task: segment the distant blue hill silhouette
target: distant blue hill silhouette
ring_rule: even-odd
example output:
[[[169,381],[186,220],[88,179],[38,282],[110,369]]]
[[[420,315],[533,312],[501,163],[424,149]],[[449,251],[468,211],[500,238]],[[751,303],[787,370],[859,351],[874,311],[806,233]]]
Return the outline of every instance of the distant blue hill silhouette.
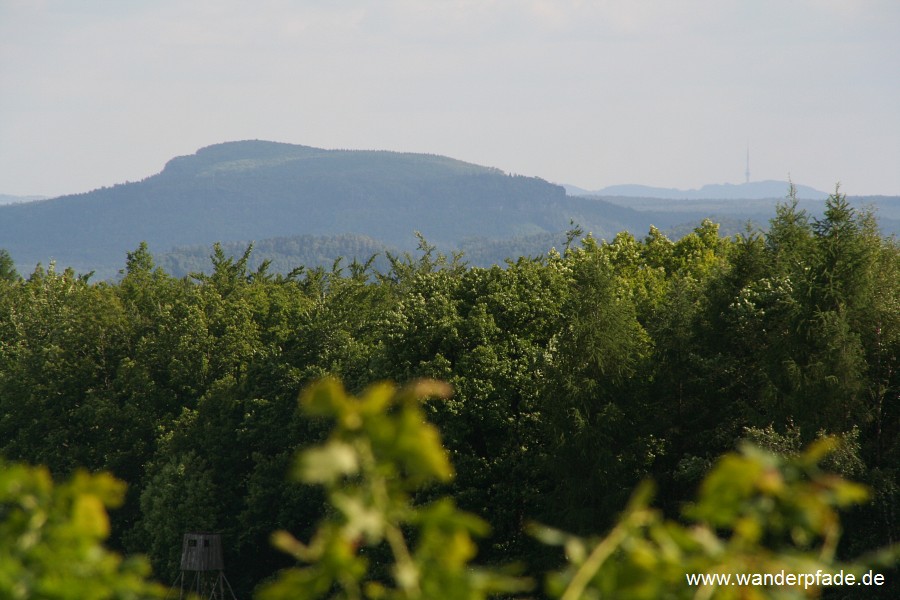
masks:
[[[512,176],[496,169],[436,155],[364,150],[332,150],[257,140],[220,143],[170,160],[162,171],[142,180],[51,199],[0,206],[0,247],[10,252],[22,272],[29,272],[36,263],[53,261],[81,272],[96,271],[99,278],[112,277],[122,267],[126,254],[145,240],[153,252],[223,242],[310,236],[321,238],[346,235],[364,236],[383,246],[403,251],[416,249],[416,230],[438,247],[456,249],[471,239],[499,240],[532,235],[557,235],[564,242],[564,233],[573,221],[598,235],[611,237],[621,229],[644,229],[645,214],[594,199],[567,197],[563,188],[536,177]],[[359,248],[372,249],[358,237],[351,239]]]
[[[741,184],[710,184],[697,189],[683,190],[631,184],[610,186],[599,190],[590,191],[572,186],[564,186],[570,196],[605,196],[674,199],[761,199],[782,198],[787,197],[790,183],[785,181],[768,180]],[[799,199],[822,200],[828,197],[828,193],[807,186],[794,184]]]
[[[0,205],[0,246],[11,254],[20,273],[29,273],[37,262],[96,273],[97,279],[113,278],[124,265],[125,256],[144,240],[156,255],[168,253],[167,266],[189,272],[208,266],[203,248],[222,241],[233,252],[255,239],[262,259],[264,252],[288,270],[300,264],[329,265],[338,257],[367,259],[380,248],[403,252],[416,250],[416,231],[443,250],[465,250],[472,261],[482,264],[546,252],[551,246],[562,247],[573,222],[599,239],[611,239],[622,230],[643,237],[652,225],[680,236],[708,216],[724,226],[722,232],[739,233],[749,221],[763,226],[774,214],[776,203],[788,194],[787,182],[763,182],[742,186],[708,186],[693,192],[670,191],[640,186],[618,186],[596,192],[606,197],[577,197],[538,177],[513,176],[496,169],[436,155],[364,150],[332,150],[256,140],[217,144],[169,161],[162,171],[139,181],[56,198]],[[870,203],[878,207],[880,223],[886,233],[900,232],[900,197],[854,198],[855,205]],[[814,218],[824,207],[822,192],[798,185],[799,195]]]

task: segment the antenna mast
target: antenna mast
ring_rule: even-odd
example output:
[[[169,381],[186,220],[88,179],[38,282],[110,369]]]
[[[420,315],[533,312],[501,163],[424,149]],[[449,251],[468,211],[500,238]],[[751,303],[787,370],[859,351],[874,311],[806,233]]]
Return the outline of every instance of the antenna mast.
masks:
[[[746,179],[746,183],[749,184],[750,182],[750,160],[749,141],[747,145],[746,169],[745,173]]]

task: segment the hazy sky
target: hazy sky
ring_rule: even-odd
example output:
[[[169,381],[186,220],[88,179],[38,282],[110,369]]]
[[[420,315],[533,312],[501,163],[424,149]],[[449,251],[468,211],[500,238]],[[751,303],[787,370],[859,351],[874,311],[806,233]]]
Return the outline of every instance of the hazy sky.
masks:
[[[623,0],[617,1],[529,0],[307,0],[0,0],[0,193],[60,195],[142,178],[159,171],[168,159],[223,140],[266,139],[329,148],[380,149],[434,153],[592,189],[625,182],[688,189],[708,183],[743,182],[748,142],[753,180],[786,179],[830,191],[839,180],[848,194],[900,194],[900,0]]]

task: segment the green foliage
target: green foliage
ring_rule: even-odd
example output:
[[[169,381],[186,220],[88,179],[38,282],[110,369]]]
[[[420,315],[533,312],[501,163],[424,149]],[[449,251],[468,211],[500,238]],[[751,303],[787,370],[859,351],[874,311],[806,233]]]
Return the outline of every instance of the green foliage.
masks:
[[[176,543],[188,531],[221,531],[221,522],[215,501],[220,491],[213,482],[209,466],[202,458],[191,453],[176,460],[157,467],[140,497],[142,518],[139,531],[142,537],[142,545],[151,556],[155,557],[156,571],[168,581],[174,581],[179,571],[181,546]]]
[[[108,475],[91,475],[79,470],[69,481],[55,484],[46,468],[0,462],[0,597],[11,599],[59,599],[84,600],[162,598],[166,590],[148,580],[149,564],[142,558],[123,559],[105,549],[102,544],[111,531],[106,508],[121,505],[125,486]]]
[[[591,599],[728,598],[778,599],[819,597],[821,586],[747,585],[688,584],[687,575],[698,574],[744,575],[789,573],[804,574],[848,572],[860,576],[871,567],[889,568],[900,558],[900,546],[851,561],[837,560],[836,551],[841,530],[838,511],[866,500],[867,489],[821,470],[818,465],[835,445],[834,439],[819,441],[800,454],[785,459],[750,446],[721,458],[700,486],[697,500],[683,510],[687,525],[668,520],[649,506],[652,485],[641,485],[613,529],[603,538],[582,538],[544,527],[534,527],[535,535],[545,543],[563,546],[569,563],[547,579],[547,593],[563,600]]]
[[[16,271],[13,260],[9,253],[4,249],[0,249],[0,281],[9,282],[14,282],[20,279],[20,274]]]
[[[254,253],[249,264],[254,268],[261,266],[264,256],[270,263],[270,270],[276,273],[287,274],[300,265],[308,269],[329,268],[335,260],[342,257],[346,260],[365,260],[377,254],[376,266],[385,271],[390,265],[383,253],[395,250],[367,236],[351,234],[342,234],[331,236],[306,235],[272,238],[253,243]],[[168,273],[178,277],[210,271],[209,246],[191,246],[174,249],[160,256],[160,263]],[[239,257],[247,246],[246,242],[221,243],[221,248],[226,255]]]
[[[0,421],[1,446],[4,456],[46,464],[55,472],[70,472],[77,467],[118,469],[124,437],[130,437],[119,428],[120,437],[108,434],[132,420],[125,417],[133,408],[117,403],[109,375],[118,356],[124,351],[127,337],[127,316],[113,289],[104,285],[92,286],[69,270],[58,274],[52,264],[48,270],[37,269],[27,281],[11,290],[7,325],[9,335],[4,338],[3,349],[6,367],[0,377],[0,410],[5,418]]]
[[[300,402],[307,413],[333,421],[333,430],[324,444],[305,450],[297,459],[295,476],[303,482],[325,486],[331,510],[307,545],[283,530],[273,535],[273,543],[306,565],[283,571],[276,580],[261,588],[261,600],[288,598],[455,598],[466,600],[527,589],[528,581],[468,565],[476,550],[471,537],[487,533],[485,522],[456,508],[446,497],[422,506],[410,501],[411,494],[422,486],[452,478],[452,470],[435,428],[426,422],[419,396],[448,396],[449,388],[435,381],[421,380],[399,390],[384,382],[368,388],[360,397],[349,396],[338,382],[329,378],[307,389]],[[868,568],[890,568],[900,557],[900,545],[846,561],[838,558],[837,549],[841,531],[839,511],[866,501],[868,489],[823,470],[819,464],[843,444],[832,438],[823,438],[802,452],[792,452],[795,444],[768,432],[753,432],[785,447],[780,456],[749,445],[720,459],[702,482],[697,499],[682,510],[685,523],[665,519],[660,511],[650,508],[651,484],[642,484],[610,532],[602,538],[576,536],[543,526],[531,526],[533,535],[546,544],[563,547],[567,564],[547,577],[547,594],[563,600],[689,598],[818,598],[822,584],[801,586],[747,584],[731,586],[687,581],[688,575],[721,575],[852,573],[859,578]],[[386,545],[387,559],[380,566],[372,561]]]
[[[454,396],[421,409],[439,429],[457,475],[406,491],[411,506],[424,507],[449,494],[460,508],[492,523],[490,534],[470,537],[484,565],[518,562],[538,573],[559,558],[523,534],[523,524],[532,520],[588,538],[611,526],[637,482],[650,477],[659,485],[658,503],[665,514],[675,516],[720,455],[745,437],[789,457],[825,433],[847,441],[826,465],[871,485],[873,501],[850,512],[838,553],[847,558],[900,538],[900,405],[900,251],[896,241],[877,236],[871,217],[834,197],[827,215],[805,215],[798,205],[785,203],[767,233],[751,231],[727,240],[707,221],[676,242],[654,229],[642,240],[623,232],[606,243],[572,230],[565,250],[485,268],[470,267],[457,255],[445,256],[421,237],[419,254],[386,256],[386,272],[370,261],[332,264],[330,268],[298,268],[284,277],[255,261],[246,245],[216,250],[202,276],[176,279],[158,267],[145,244],[130,252],[118,283],[96,282],[54,266],[36,269],[26,280],[0,281],[0,453],[8,459],[42,463],[62,477],[83,468],[108,471],[129,484],[122,508],[111,513],[110,547],[147,554],[163,581],[173,581],[183,529],[212,528],[224,534],[229,579],[242,597],[292,559],[268,546],[270,531],[284,529],[310,540],[326,509],[322,486],[295,485],[284,480],[297,449],[318,444],[328,435],[325,420],[297,412],[296,397],[307,384],[324,376],[339,376],[354,394],[381,377],[405,382],[424,377],[447,380]],[[378,582],[391,581],[388,543],[359,551]]]
[[[272,537],[275,545],[309,566],[283,571],[274,583],[265,585],[258,596],[263,600],[306,598],[437,598],[473,600],[499,592],[512,592],[522,588],[526,582],[486,570],[472,568],[469,563],[477,550],[471,536],[487,534],[487,524],[475,516],[458,510],[451,499],[443,498],[422,506],[412,503],[411,494],[424,485],[449,480],[454,474],[436,428],[426,422],[419,398],[430,396],[448,397],[450,388],[436,381],[421,380],[399,390],[387,383],[368,387],[359,398],[347,395],[336,380],[324,380],[305,391],[300,403],[309,415],[333,419],[334,428],[326,443],[303,452],[296,463],[296,477],[304,482],[324,485],[333,511],[320,525],[309,544],[304,544],[283,530]],[[384,546],[388,547],[387,572],[379,572],[366,555]]]
[[[541,461],[547,439],[541,404],[542,388],[553,338],[564,319],[561,308],[567,294],[564,262],[559,255],[548,264],[522,259],[503,268],[465,269],[450,263],[434,269],[426,264],[406,265],[392,286],[399,299],[387,315],[382,355],[385,361],[374,370],[380,375],[406,380],[422,377],[446,378],[455,390],[453,398],[426,407],[444,433],[446,443],[458,468],[458,476],[444,488],[467,510],[492,519],[493,535],[482,544],[482,555],[498,562],[511,555],[522,556],[527,541],[521,533],[521,524],[532,510],[542,511],[548,502],[545,492],[551,481],[542,473]]]
[[[839,467],[855,452],[853,439],[821,438],[801,453],[795,434],[783,436],[769,429],[748,431],[749,436],[779,450],[776,455],[747,444],[720,459],[701,484],[696,501],[685,506],[682,523],[669,520],[650,506],[651,484],[641,485],[609,533],[602,537],[584,537],[537,525],[530,527],[536,539],[565,551],[565,565],[545,578],[547,594],[560,600],[690,598],[818,598],[829,585],[827,577],[839,572],[859,577],[874,568],[879,574],[900,562],[900,545],[849,558],[837,555],[841,529],[839,511],[866,501],[870,491],[822,469],[823,461],[833,454]],[[325,487],[331,509],[306,545],[284,530],[272,535],[274,545],[306,565],[287,569],[258,591],[260,600],[304,598],[441,599],[471,600],[529,590],[531,581],[498,570],[471,565],[477,549],[473,537],[488,534],[488,523],[457,508],[449,497],[419,505],[412,497],[425,486],[447,481],[455,475],[437,429],[426,421],[422,397],[450,397],[448,385],[432,380],[419,380],[399,390],[387,382],[370,386],[358,398],[348,394],[335,379],[326,379],[308,388],[300,402],[309,417],[329,420],[334,426],[324,443],[301,452],[294,467],[297,480]],[[7,598],[112,599],[162,598],[166,590],[148,580],[149,567],[142,558],[124,560],[102,547],[111,527],[105,509],[122,503],[124,485],[110,476],[76,472],[69,481],[55,485],[46,469],[0,463],[0,595]],[[785,574],[820,578],[795,584],[757,583],[753,576]],[[699,576],[748,576],[748,582],[728,585],[710,579],[689,581]],[[213,497],[207,489],[199,478],[196,499]],[[170,505],[170,514],[185,513],[184,506]],[[197,469],[178,467],[181,477]]]

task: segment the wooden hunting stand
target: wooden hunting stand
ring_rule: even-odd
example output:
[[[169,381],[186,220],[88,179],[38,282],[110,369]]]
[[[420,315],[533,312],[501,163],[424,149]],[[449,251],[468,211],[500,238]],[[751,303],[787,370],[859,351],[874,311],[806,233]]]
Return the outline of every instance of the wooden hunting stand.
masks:
[[[231,587],[224,575],[224,567],[221,538],[221,534],[196,532],[184,534],[183,541],[181,563],[181,573],[170,591],[169,595],[177,588],[179,592],[179,600],[183,600],[186,593],[193,593],[200,597],[210,600],[224,600],[228,598],[237,600]]]

